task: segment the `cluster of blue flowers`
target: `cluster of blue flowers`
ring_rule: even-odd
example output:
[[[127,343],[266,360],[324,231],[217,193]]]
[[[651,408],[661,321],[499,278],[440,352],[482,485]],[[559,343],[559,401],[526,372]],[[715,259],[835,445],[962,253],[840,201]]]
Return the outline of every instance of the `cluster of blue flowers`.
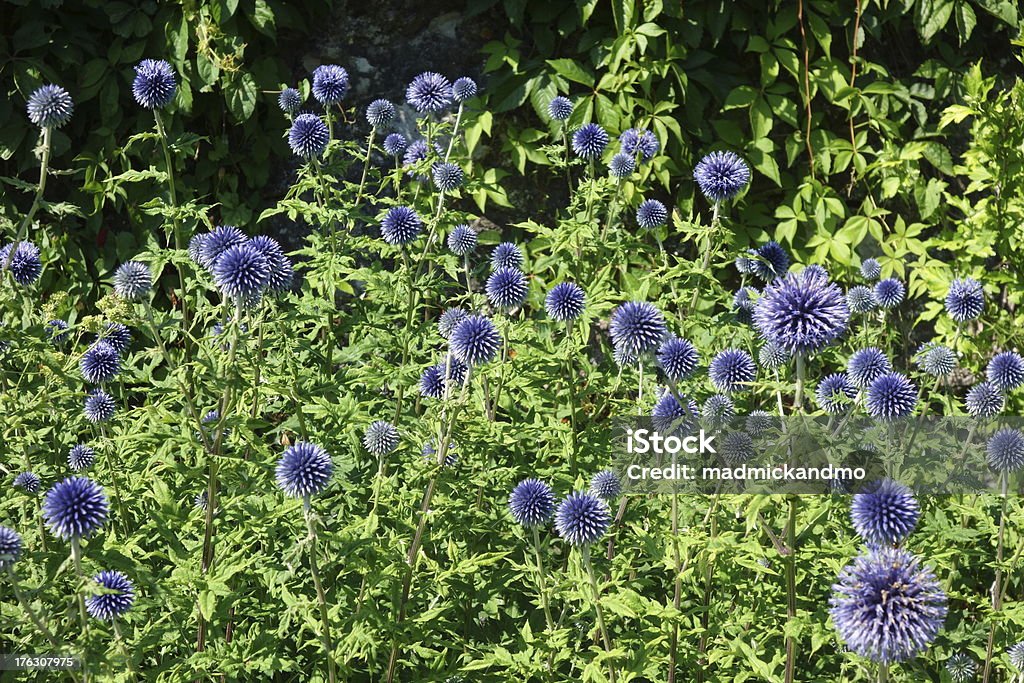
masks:
[[[244,308],[255,306],[265,293],[279,293],[287,291],[291,287],[294,276],[293,265],[277,241],[267,236],[256,236],[250,239],[239,229],[233,226],[218,226],[208,233],[197,233],[190,241],[188,250],[193,261],[207,271],[224,297]]]

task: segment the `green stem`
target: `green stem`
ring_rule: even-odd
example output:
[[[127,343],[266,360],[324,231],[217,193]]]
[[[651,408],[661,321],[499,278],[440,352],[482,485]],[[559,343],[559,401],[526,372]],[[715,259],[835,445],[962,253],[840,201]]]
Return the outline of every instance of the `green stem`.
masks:
[[[43,140],[40,161],[40,172],[36,191],[31,206],[19,226],[12,246],[8,253],[3,265],[3,270],[8,270],[13,259],[15,248],[25,237],[33,219],[42,201],[47,181],[51,149],[52,127],[43,127],[42,132]]]
[[[713,212],[711,224],[704,247],[701,265],[701,275],[703,276],[709,270],[712,253],[712,244],[714,235],[717,231],[720,225],[720,202],[716,201],[713,206]],[[696,308],[701,288],[697,287],[694,291],[688,311],[692,313]]]
[[[369,134],[366,153],[364,160],[361,178],[356,198],[355,205],[358,209],[361,200],[367,177],[371,153],[376,132],[376,127],[374,127]]]
[[[551,613],[545,575],[541,553],[541,544],[538,527],[534,526],[532,530],[533,542],[533,547],[536,564],[538,585],[539,589],[543,612],[544,612],[546,625],[549,632],[554,630],[554,621]]]
[[[22,592],[18,584],[18,579],[11,563],[8,567],[8,573],[17,601],[40,633],[42,633],[49,643],[56,649],[61,648],[61,644],[55,637],[46,625],[44,620],[34,611]]]
[[[172,212],[172,226],[174,247],[179,253],[185,249],[178,213],[178,204],[176,196],[174,169],[168,139],[159,111],[154,109],[154,116],[164,158],[165,167],[168,178],[168,194]],[[183,328],[187,332],[191,329],[188,306],[186,302],[187,290],[185,286],[185,275],[181,265],[176,264],[176,269],[178,273],[180,298],[183,320]],[[170,245],[170,237],[167,244]]]
[[[1008,472],[1000,472],[1001,508],[997,539],[996,569],[992,592],[992,605],[994,614],[1001,611],[1003,598],[1002,579],[1002,568],[1004,553],[1005,523],[1008,504]],[[997,627],[997,623],[994,618],[989,631],[986,649],[985,665],[983,671],[983,683],[988,683],[990,676],[994,650],[994,645]]]
[[[304,515],[308,532],[309,554],[310,569],[317,595],[321,620],[321,640],[328,663],[328,675],[330,683],[336,683],[336,668],[325,592],[321,580],[317,558],[317,536],[311,509],[310,499],[308,495],[303,498]]]
[[[585,545],[580,548],[581,552],[581,559],[588,576],[592,592],[598,625],[606,652],[611,654],[614,648],[608,631],[606,625],[602,608],[600,602],[600,591],[590,557],[590,549],[589,545]],[[616,679],[616,675],[614,666],[609,659],[609,678],[611,683],[615,683]]]
[[[463,112],[463,103],[460,102],[450,141],[444,158],[445,163],[448,162],[451,155],[458,132]]]
[[[112,623],[116,641],[121,651],[127,665],[131,680],[136,680],[137,678],[134,668],[134,665],[126,644],[122,636],[120,628],[116,618]]]
[[[570,401],[570,415],[571,439],[570,468],[571,476],[575,479],[578,472],[579,430],[577,411],[576,382],[573,341],[573,321],[569,319],[566,323],[566,345],[568,350],[566,354],[567,370],[567,391]]]

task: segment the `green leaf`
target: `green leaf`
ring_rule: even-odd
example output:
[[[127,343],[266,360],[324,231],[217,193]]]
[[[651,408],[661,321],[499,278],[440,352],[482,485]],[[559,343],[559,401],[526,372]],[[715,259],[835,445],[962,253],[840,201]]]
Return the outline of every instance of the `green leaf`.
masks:
[[[915,9],[915,24],[923,42],[928,43],[945,27],[952,15],[955,5],[955,0],[918,0]]]
[[[237,121],[244,121],[250,117],[254,111],[257,97],[257,88],[254,78],[248,73],[243,73],[234,79],[224,88],[229,110]]]
[[[595,81],[594,75],[583,69],[577,61],[572,59],[552,59],[547,61],[547,64],[553,68],[558,74],[569,80],[593,88]]]

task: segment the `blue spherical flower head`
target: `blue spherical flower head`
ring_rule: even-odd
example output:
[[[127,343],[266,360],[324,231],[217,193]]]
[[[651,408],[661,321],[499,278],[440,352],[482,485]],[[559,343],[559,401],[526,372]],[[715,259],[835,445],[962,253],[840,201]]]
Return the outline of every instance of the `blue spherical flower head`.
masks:
[[[461,187],[464,181],[464,174],[462,169],[457,164],[440,162],[433,165],[432,170],[432,177],[434,185],[440,192],[449,193]]]
[[[124,300],[134,302],[141,301],[147,296],[153,285],[152,275],[147,265],[137,261],[128,261],[119,266],[114,275],[113,282],[115,292]]]
[[[429,151],[426,141],[422,139],[418,139],[407,145],[403,158],[403,166],[411,166],[427,158]]]
[[[545,307],[548,314],[553,320],[562,322],[576,320],[583,314],[586,304],[586,296],[584,290],[574,282],[563,282],[553,287],[547,294],[545,300]]]
[[[496,355],[502,344],[502,337],[491,320],[479,315],[469,315],[458,323],[452,333],[450,339],[451,352],[457,359],[470,366],[476,365],[491,361]]]
[[[401,133],[391,133],[384,139],[383,148],[386,154],[396,157],[402,155],[408,145],[406,138]]]
[[[603,470],[592,477],[590,484],[590,493],[603,500],[608,501],[617,497],[622,491],[622,485],[618,475],[613,470]]]
[[[699,354],[695,346],[689,340],[673,337],[669,337],[662,342],[657,352],[657,361],[669,382],[678,382],[690,376],[697,368],[699,361]]]
[[[86,610],[92,617],[105,621],[112,621],[118,617],[122,616],[130,610],[135,600],[135,591],[132,583],[122,572],[107,570],[97,574],[94,579],[99,588],[99,592],[86,598]]]
[[[278,104],[280,109],[287,114],[293,114],[297,112],[301,106],[303,101],[300,91],[294,88],[288,87],[282,90],[278,98]]]
[[[667,224],[668,212],[664,204],[658,200],[654,199],[645,199],[638,207],[636,213],[637,224],[641,229],[652,230]]]
[[[296,155],[306,160],[311,160],[322,156],[328,145],[330,138],[329,130],[325,122],[317,115],[310,113],[303,113],[295,117],[289,130],[288,137],[289,146]]]
[[[970,389],[966,396],[965,403],[968,414],[976,419],[989,419],[997,415],[1003,410],[1005,403],[1004,395],[998,387],[990,382],[980,382]]]
[[[623,179],[632,175],[636,167],[634,157],[621,152],[613,156],[609,164],[609,174],[613,177],[619,179]]]
[[[609,330],[613,345],[633,359],[658,347],[667,334],[667,329],[664,317],[658,309],[648,302],[630,301],[621,305],[612,313]]]
[[[299,441],[287,448],[276,465],[275,475],[278,486],[290,497],[303,498],[321,493],[327,486],[333,473],[333,464],[330,454],[321,446],[308,442]]]
[[[977,672],[977,663],[966,653],[960,652],[950,656],[946,663],[946,669],[953,683],[968,683],[973,680]]]
[[[24,241],[7,245],[0,251],[0,267],[6,264],[18,284],[28,285],[36,281],[41,274],[42,266],[39,248],[30,242]]]
[[[383,99],[376,99],[367,106],[366,113],[366,121],[374,128],[380,128],[389,124],[394,120],[396,112],[394,105],[390,101]]]
[[[735,259],[734,265],[740,274],[754,274],[754,262],[752,259],[745,256],[740,256]]]
[[[329,106],[340,102],[348,92],[350,83],[347,70],[340,66],[332,64],[325,64],[317,67],[313,72],[312,92],[315,99],[323,105]]]
[[[82,356],[80,360],[80,371],[86,382],[92,384],[102,384],[112,381],[121,371],[121,359],[116,350],[108,343],[100,341],[93,344]]]
[[[719,447],[719,453],[726,462],[733,464],[743,463],[753,459],[756,454],[756,449],[751,435],[745,431],[733,431],[726,434],[722,439],[721,445]]]
[[[875,662],[886,664],[905,661],[923,652],[941,629],[947,612],[947,600],[934,574],[922,565],[918,559],[904,550],[891,548],[868,549],[840,572],[830,600],[830,615],[841,639],[850,650]]]
[[[365,431],[363,437],[363,445],[371,454],[379,456],[385,455],[391,453],[397,448],[400,438],[397,428],[393,425],[384,421],[379,420],[370,424]]]
[[[672,433],[677,434],[684,434],[689,432],[693,427],[699,413],[699,409],[695,401],[682,396],[678,398],[670,391],[666,390],[661,394],[651,412],[651,418],[652,426],[658,431],[664,434]]]
[[[83,413],[87,420],[93,423],[107,422],[114,417],[116,410],[116,405],[113,398],[105,392],[99,389],[95,389],[88,394],[85,399]]]
[[[881,267],[879,262],[873,258],[867,258],[862,261],[860,268],[861,276],[867,280],[871,281],[875,281],[879,279],[881,275]]]
[[[987,443],[987,460],[990,467],[994,470],[1000,472],[1015,472],[1024,468],[1024,435],[1019,430],[1011,428],[1003,428],[996,432]]]
[[[248,240],[245,234],[235,226],[226,225],[215,227],[213,231],[205,235],[196,248],[198,253],[198,263],[210,271],[222,254],[231,247],[245,244]]]
[[[589,160],[600,157],[609,143],[609,137],[606,131],[599,125],[594,122],[583,126],[574,132],[572,138],[572,147],[577,156]]]
[[[737,311],[753,312],[756,306],[757,299],[760,295],[760,291],[753,287],[745,286],[737,290],[733,297],[733,309]]]
[[[282,292],[290,288],[294,277],[294,269],[291,262],[285,254],[280,244],[273,238],[261,235],[252,238],[249,244],[261,252],[267,260],[270,270],[267,283],[267,289],[274,292]]]
[[[833,415],[845,412],[850,406],[857,393],[856,389],[851,383],[846,373],[836,373],[826,377],[818,384],[815,397],[817,405],[828,414]]]
[[[78,472],[89,468],[94,464],[96,456],[93,449],[83,444],[78,444],[69,451],[67,459],[69,468],[76,472]]]
[[[848,362],[847,370],[850,381],[856,387],[860,389],[866,388],[879,376],[890,373],[892,369],[892,364],[882,351],[874,347],[867,347],[853,353]]]
[[[68,339],[68,333],[69,325],[63,320],[55,319],[47,322],[46,330],[46,334],[52,344],[58,346],[63,345]]]
[[[567,98],[563,96],[556,96],[548,103],[548,114],[552,120],[559,121],[564,121],[570,118],[574,109],[572,102]]]
[[[715,202],[727,200],[736,196],[750,181],[750,170],[746,163],[734,153],[717,151],[706,155],[696,166],[694,170],[694,177],[703,194],[709,199]]]
[[[633,128],[625,131],[619,137],[621,152],[634,159],[638,157],[644,162],[650,162],[660,149],[660,144],[656,136],[650,130]]]
[[[984,294],[981,284],[972,278],[954,280],[951,284],[945,299],[945,307],[951,318],[957,322],[964,322],[978,318],[984,310]]]
[[[419,384],[420,392],[425,397],[437,399],[450,398],[453,394],[453,389],[460,387],[466,376],[467,366],[459,360],[449,357],[449,363],[442,363],[429,367],[422,373]]]
[[[554,513],[555,501],[553,492],[550,486],[534,477],[521,482],[512,490],[509,500],[509,509],[513,518],[517,523],[526,528],[533,528],[545,525]]]
[[[1024,640],[1011,646],[1007,650],[1007,655],[1012,665],[1021,671],[1024,671]]]
[[[906,294],[906,289],[904,285],[900,280],[893,278],[889,278],[880,281],[875,285],[874,294],[879,307],[883,309],[892,309],[899,305],[903,300]]]
[[[218,259],[213,268],[213,273],[215,284],[227,298],[241,302],[248,305],[258,300],[270,280],[270,265],[262,252],[250,243],[228,248]]]
[[[877,307],[877,302],[871,289],[865,286],[855,286],[850,289],[847,294],[847,300],[848,306],[851,312],[861,314],[867,313],[873,310]]]
[[[788,364],[793,354],[771,340],[765,342],[760,348],[758,354],[758,361],[761,366],[769,370],[777,370]]]
[[[915,356],[918,367],[926,373],[936,377],[946,376],[952,373],[957,366],[957,359],[955,353],[948,347],[936,344],[927,344],[922,347]]]
[[[102,488],[96,482],[84,477],[69,477],[55,485],[47,492],[42,507],[42,512],[44,520],[53,534],[65,540],[90,536],[102,527],[108,516],[109,506]]]
[[[468,225],[463,224],[455,227],[449,235],[447,239],[447,244],[449,249],[452,253],[460,256],[464,256],[474,251],[476,247],[478,239],[476,231]]]
[[[433,72],[425,72],[416,76],[408,86],[406,92],[407,101],[421,114],[443,111],[451,104],[453,97],[452,85],[443,75]]]
[[[129,350],[132,340],[131,332],[126,326],[120,323],[113,322],[109,322],[101,332],[96,335],[96,342],[105,342],[111,345],[116,350],[118,354],[123,355]]]
[[[729,393],[751,389],[751,385],[756,377],[756,364],[748,352],[740,349],[727,349],[715,355],[709,366],[709,376],[715,388],[724,393]]]
[[[475,97],[478,91],[477,85],[474,80],[468,77],[460,77],[453,82],[452,87],[452,96],[455,102],[461,103],[466,101]]]
[[[735,417],[735,407],[731,399],[727,396],[720,394],[715,394],[708,398],[705,402],[701,410],[701,420],[707,425],[713,428],[719,428],[727,423]]]
[[[437,464],[438,452],[433,441],[427,441],[422,446],[421,451],[424,458],[429,464]],[[447,468],[454,467],[458,461],[458,455],[456,451],[457,445],[453,442],[449,442],[448,450],[446,451],[442,467]]]
[[[1006,351],[998,354],[992,358],[987,367],[986,374],[988,381],[1003,391],[1010,391],[1019,387],[1024,383],[1024,359],[1017,352]]]
[[[399,246],[412,242],[420,233],[423,227],[423,221],[412,208],[404,206],[399,206],[390,208],[381,223],[381,233],[384,240],[390,245]]]
[[[188,247],[188,253],[193,262],[199,265],[203,265],[203,253],[205,242],[209,237],[209,233],[197,233],[191,237]]]
[[[466,310],[457,307],[444,310],[438,321],[438,332],[444,339],[449,339],[451,334],[459,323],[463,321],[469,314]]]
[[[13,487],[21,489],[31,494],[35,494],[39,491],[41,480],[37,475],[30,471],[26,471],[18,474],[13,481]]]
[[[573,492],[560,502],[555,513],[555,528],[559,535],[572,546],[588,546],[599,540],[606,532],[610,525],[611,517],[607,504],[593,493],[587,492]]]
[[[870,545],[896,545],[908,537],[916,526],[920,516],[920,507],[912,492],[907,486],[889,479],[884,479],[871,485],[853,497],[850,514],[855,531]]]
[[[512,243],[504,242],[497,245],[492,252],[491,259],[491,269],[496,270],[502,268],[521,268],[524,262],[523,254],[519,247]]]
[[[763,410],[753,410],[747,417],[745,423],[745,428],[747,432],[751,437],[756,438],[767,434],[778,428],[778,422],[775,416]]]
[[[40,87],[30,95],[27,104],[27,110],[30,121],[41,128],[59,128],[69,121],[73,111],[74,103],[69,93],[62,87],[48,84]]]
[[[770,241],[755,249],[749,250],[751,256],[748,260],[750,273],[768,283],[786,274],[790,264],[790,259],[783,247],[774,241]],[[806,269],[800,274],[802,278],[807,279],[806,275],[814,276],[816,272],[812,270],[809,274]],[[823,287],[828,284],[826,275],[825,282],[820,283]]]
[[[165,60],[144,59],[135,68],[136,74],[132,87],[133,94],[138,104],[146,109],[162,109],[168,105],[174,100],[177,86],[175,73],[171,65]]]
[[[767,285],[758,301],[754,314],[755,325],[763,337],[781,347],[791,354],[809,354],[820,350],[840,336],[846,331],[849,319],[849,311],[844,295],[837,285],[814,277],[806,278],[798,274],[790,274]]]
[[[4,526],[0,526],[0,570],[5,570],[13,566],[20,556],[22,549],[22,540],[19,534],[11,528]]]
[[[889,421],[909,417],[913,412],[918,402],[918,391],[914,383],[905,376],[898,373],[889,373],[876,377],[867,388],[865,404],[869,415],[876,420]]]
[[[528,284],[525,275],[516,268],[498,268],[490,275],[486,283],[486,292],[489,302],[496,308],[508,309],[519,305],[525,300],[528,290]]]

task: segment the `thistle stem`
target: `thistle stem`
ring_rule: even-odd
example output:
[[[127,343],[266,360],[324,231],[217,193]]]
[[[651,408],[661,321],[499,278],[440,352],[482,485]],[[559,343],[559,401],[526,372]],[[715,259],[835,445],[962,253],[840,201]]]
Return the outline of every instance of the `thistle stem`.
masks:
[[[36,191],[31,206],[22,221],[16,234],[15,239],[3,265],[3,270],[8,270],[14,257],[15,248],[25,237],[32,220],[42,201],[47,181],[49,164],[52,148],[51,142],[52,136],[52,128],[48,126],[42,129],[42,147],[40,161],[40,172]]]
[[[307,494],[303,500],[304,515],[308,533],[309,555],[310,570],[316,590],[321,620],[321,640],[328,663],[328,678],[331,683],[336,683],[336,667],[325,592],[321,580],[317,557],[317,535],[310,502],[310,498]]]
[[[174,169],[167,135],[159,111],[154,109],[154,117],[161,144],[168,181],[168,195],[172,213],[172,225],[174,249],[180,253],[184,248],[180,222],[178,215],[178,205],[176,195]],[[188,306],[186,300],[185,276],[181,265],[175,265],[178,275],[181,307],[183,319],[183,328],[187,332],[191,329]],[[171,240],[168,236],[168,246]]]
[[[447,163],[451,155],[458,132],[464,108],[464,104],[460,102],[455,122],[453,128],[452,136],[451,136],[444,159],[445,163]]]
[[[713,237],[720,225],[720,202],[716,201],[713,206],[713,211],[711,225],[704,246],[703,254],[701,262],[701,273],[702,275],[709,270],[712,253],[712,245]],[[694,291],[688,311],[692,313],[696,308],[701,290],[698,286]]]
[[[543,610],[545,617],[545,621],[548,631],[554,631],[554,622],[551,611],[546,582],[546,577],[543,565],[541,551],[541,543],[538,529],[535,525],[532,529],[533,547],[536,563],[538,586]]]
[[[18,578],[14,571],[13,564],[8,566],[8,573],[14,593],[19,604],[28,616],[37,629],[55,649],[59,649],[62,645],[55,637],[45,623],[45,621],[34,611],[22,592],[18,584]]]
[[[598,625],[601,634],[605,649],[608,654],[612,653],[614,648],[608,631],[606,625],[602,608],[600,602],[600,591],[590,557],[590,549],[589,545],[585,545],[580,548],[581,552],[581,559],[588,576],[592,592]],[[615,683],[616,679],[616,675],[614,666],[609,660],[609,678],[611,683]]]
[[[992,587],[992,607],[994,612],[1001,612],[1003,599],[1002,578],[1002,566],[1004,554],[1005,523],[1008,505],[1008,472],[1002,471],[999,478],[1000,484],[1001,510],[997,538],[996,568],[994,581]],[[983,683],[988,683],[991,672],[991,667],[994,651],[994,645],[997,627],[997,623],[994,619],[989,631],[986,649],[985,665],[983,671]]]

